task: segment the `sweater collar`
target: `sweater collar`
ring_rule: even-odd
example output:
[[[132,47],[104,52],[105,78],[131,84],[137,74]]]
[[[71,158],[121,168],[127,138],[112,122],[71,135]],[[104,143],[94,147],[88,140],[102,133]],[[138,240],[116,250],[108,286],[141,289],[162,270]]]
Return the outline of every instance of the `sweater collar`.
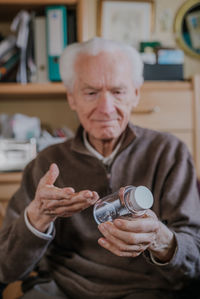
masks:
[[[86,147],[84,143],[83,132],[84,130],[82,126],[80,125],[73,140],[72,141],[71,149],[79,153],[91,156],[94,156],[94,154],[89,151],[87,147]],[[122,140],[121,145],[120,145],[118,150],[117,155],[121,152],[126,148],[127,148],[132,141],[137,137],[137,131],[135,126],[129,123],[126,128],[123,134],[124,134],[124,137],[121,139],[119,140]]]

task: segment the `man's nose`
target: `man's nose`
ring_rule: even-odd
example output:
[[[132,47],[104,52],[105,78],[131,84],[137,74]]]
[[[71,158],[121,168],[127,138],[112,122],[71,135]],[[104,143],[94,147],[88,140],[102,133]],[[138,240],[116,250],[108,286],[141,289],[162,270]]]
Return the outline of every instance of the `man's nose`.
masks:
[[[99,98],[98,103],[98,108],[99,112],[104,113],[105,113],[109,114],[114,112],[115,110],[114,100],[111,94],[108,93],[110,92],[102,92],[102,93]]]

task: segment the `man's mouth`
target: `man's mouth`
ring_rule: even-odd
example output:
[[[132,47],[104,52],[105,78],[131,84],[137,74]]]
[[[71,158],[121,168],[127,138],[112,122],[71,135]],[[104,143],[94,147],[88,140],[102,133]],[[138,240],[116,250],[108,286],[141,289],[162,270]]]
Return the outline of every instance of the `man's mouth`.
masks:
[[[113,122],[118,120],[116,119],[95,119],[92,121],[98,122],[102,122],[104,123],[109,122]]]

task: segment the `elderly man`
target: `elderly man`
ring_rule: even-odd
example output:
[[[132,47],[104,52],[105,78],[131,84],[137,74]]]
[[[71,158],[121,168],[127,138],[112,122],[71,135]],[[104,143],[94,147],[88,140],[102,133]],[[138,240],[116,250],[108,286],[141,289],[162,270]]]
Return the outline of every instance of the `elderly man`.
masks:
[[[25,279],[23,286],[26,293],[22,298],[97,298],[101,299],[118,298],[174,298],[187,282],[198,277],[200,270],[199,248],[200,244],[200,203],[197,189],[195,172],[191,157],[185,145],[173,136],[135,126],[129,123],[130,114],[139,101],[139,89],[143,81],[142,74],[143,67],[138,52],[129,46],[99,38],[95,38],[87,42],[71,45],[65,49],[60,62],[62,79],[67,89],[67,99],[72,110],[76,111],[81,124],[75,138],[58,145],[51,146],[40,153],[25,169],[21,186],[10,202],[4,224],[0,234],[0,281],[5,283],[19,279]],[[145,216],[119,219],[101,224],[97,226],[93,217],[93,205],[98,199],[127,185],[144,185],[151,189],[155,200],[152,210],[147,210]],[[29,273],[37,267],[38,277],[26,279]],[[44,270],[48,272],[48,277],[44,276]]]

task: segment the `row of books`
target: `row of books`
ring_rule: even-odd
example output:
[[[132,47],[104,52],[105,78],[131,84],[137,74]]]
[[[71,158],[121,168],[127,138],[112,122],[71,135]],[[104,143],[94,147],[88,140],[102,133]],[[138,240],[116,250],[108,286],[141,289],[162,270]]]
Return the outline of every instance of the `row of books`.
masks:
[[[15,78],[16,74],[16,67],[19,61],[19,50],[16,46],[16,37],[11,35],[4,39],[0,42],[0,81],[12,81],[13,78],[14,80],[13,75]],[[11,71],[14,70],[15,70],[15,75],[13,71],[11,75]]]
[[[0,40],[0,81],[27,83],[28,82],[37,82],[60,81],[59,66],[59,57],[66,45],[71,43],[77,41],[76,18],[76,10],[62,5],[56,6],[46,6],[42,12],[38,15],[35,11],[30,12],[26,11],[20,11],[13,20],[11,27],[12,34]]]

